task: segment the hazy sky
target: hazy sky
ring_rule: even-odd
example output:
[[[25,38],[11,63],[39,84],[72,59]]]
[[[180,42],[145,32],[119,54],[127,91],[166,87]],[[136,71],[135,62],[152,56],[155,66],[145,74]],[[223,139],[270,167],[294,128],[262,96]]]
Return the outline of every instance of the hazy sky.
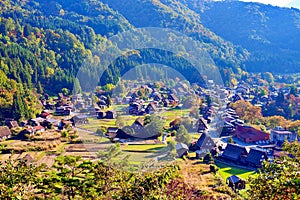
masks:
[[[285,6],[289,6],[289,4],[293,2],[300,1],[300,0],[243,0],[241,1],[250,2],[258,2],[266,4],[271,4],[271,5],[284,7]]]

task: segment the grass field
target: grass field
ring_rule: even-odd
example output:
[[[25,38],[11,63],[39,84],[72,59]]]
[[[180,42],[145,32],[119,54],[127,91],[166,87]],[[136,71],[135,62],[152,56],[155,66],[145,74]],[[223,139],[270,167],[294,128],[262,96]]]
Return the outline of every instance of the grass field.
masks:
[[[255,171],[251,171],[235,167],[234,167],[227,165],[219,163],[217,163],[217,165],[219,168],[219,173],[222,177],[225,180],[232,175],[236,175],[240,177],[245,180],[247,180],[249,176],[254,174],[256,173]]]
[[[135,152],[144,151],[151,151],[155,152],[160,150],[164,148],[165,147],[167,146],[164,144],[152,144],[150,145],[146,144],[142,144],[140,145],[127,145],[122,148],[122,150],[127,151],[137,151]]]
[[[86,125],[79,126],[80,128],[95,132],[96,132],[97,129],[101,127],[114,127],[115,125],[115,120],[107,119],[101,119],[89,118],[88,121],[89,119],[89,124],[84,124]]]

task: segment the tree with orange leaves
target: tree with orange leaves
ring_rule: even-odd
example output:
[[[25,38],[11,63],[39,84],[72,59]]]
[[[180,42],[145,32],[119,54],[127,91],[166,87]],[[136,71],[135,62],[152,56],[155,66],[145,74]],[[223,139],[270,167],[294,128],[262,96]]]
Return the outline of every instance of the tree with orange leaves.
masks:
[[[255,122],[255,120],[258,120],[262,118],[262,111],[260,107],[256,106],[254,106],[249,102],[241,100],[240,100],[236,102],[231,104],[232,108],[235,109],[236,112],[238,116],[246,122],[252,123],[251,124]]]

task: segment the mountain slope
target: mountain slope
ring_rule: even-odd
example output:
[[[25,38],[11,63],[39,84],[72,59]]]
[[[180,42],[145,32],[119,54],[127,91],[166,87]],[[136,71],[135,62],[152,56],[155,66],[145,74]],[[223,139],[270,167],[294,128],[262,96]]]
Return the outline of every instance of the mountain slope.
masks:
[[[235,46],[219,37],[208,29],[203,26],[200,20],[199,14],[196,13],[185,5],[176,0],[133,0],[129,1],[107,0],[102,0],[110,7],[122,14],[130,23],[137,27],[158,27],[174,29],[194,38],[195,39],[201,41],[206,51],[210,53],[217,66],[225,68],[233,68],[237,73],[237,69],[247,58],[247,52],[237,46]]]
[[[300,10],[276,7],[257,3],[248,3],[236,1],[205,2],[205,3],[195,0],[180,0],[183,2],[200,15],[202,24],[226,40],[230,41],[247,49],[251,54],[249,59],[246,63],[248,70],[258,72],[262,71],[283,72],[299,72],[300,56]]]

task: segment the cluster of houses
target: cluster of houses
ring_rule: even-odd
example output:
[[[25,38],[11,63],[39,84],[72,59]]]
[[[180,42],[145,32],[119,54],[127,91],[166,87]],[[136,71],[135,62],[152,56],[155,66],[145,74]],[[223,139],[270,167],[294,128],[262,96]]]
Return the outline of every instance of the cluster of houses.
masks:
[[[179,106],[179,99],[173,92],[175,91],[165,87],[164,87],[159,90],[155,88],[153,84],[147,84],[149,85],[144,85],[135,91],[131,93],[129,93],[130,96],[129,101],[128,114],[133,115],[138,115],[153,114],[157,112],[163,107],[167,108],[170,107],[174,107]],[[139,90],[141,89],[145,91],[146,89],[147,96],[141,98],[141,95],[139,95]]]
[[[146,124],[143,118],[139,117],[129,126],[122,128],[123,129],[116,127],[109,127],[107,130],[106,136],[114,142],[124,142],[134,140],[151,140],[158,139],[158,133],[154,133],[150,135],[147,135],[147,133],[145,133],[145,128]]]
[[[259,168],[264,160],[270,158],[272,159],[279,155],[282,150],[282,144],[286,141],[292,142],[299,140],[297,133],[286,130],[281,127],[277,127],[271,130],[270,133],[265,132],[251,126],[245,125],[244,121],[239,118],[234,109],[229,107],[230,103],[241,100],[250,101],[253,103],[253,99],[255,99],[258,106],[263,106],[272,99],[276,98],[278,94],[275,90],[270,92],[268,96],[263,96],[260,98],[255,97],[254,89],[247,84],[243,82],[231,90],[231,88],[216,88],[215,91],[205,91],[201,89],[196,90],[200,96],[205,97],[208,95],[213,98],[218,94],[218,98],[225,103],[225,107],[221,109],[219,103],[211,102],[207,105],[203,103],[200,112],[201,116],[197,122],[198,133],[202,133],[199,139],[189,147],[181,144],[177,146],[178,156],[182,156],[189,151],[196,151],[196,158],[202,158],[209,152],[223,162],[229,163],[251,168]],[[222,146],[218,146],[214,141],[207,133],[210,124],[217,115],[219,115],[219,117],[215,127],[222,129],[221,138],[226,138],[227,140],[222,139]],[[228,136],[231,136],[236,144],[229,143]],[[260,84],[255,87],[259,88],[264,85]]]

